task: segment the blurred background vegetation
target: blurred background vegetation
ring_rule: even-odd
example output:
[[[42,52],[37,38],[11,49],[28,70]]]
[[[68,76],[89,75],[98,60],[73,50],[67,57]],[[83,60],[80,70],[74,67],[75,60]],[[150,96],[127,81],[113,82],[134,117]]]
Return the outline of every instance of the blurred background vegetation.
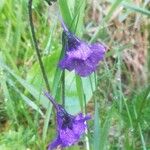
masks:
[[[65,23],[70,27],[73,32],[84,40],[92,43],[97,41],[107,44],[108,50],[105,59],[100,65],[97,72],[96,84],[94,75],[89,78],[79,78],[72,73],[66,72],[66,108],[70,113],[75,114],[82,110],[92,113],[93,117],[89,124],[88,140],[84,138],[76,145],[66,149],[73,150],[85,149],[96,150],[150,150],[150,53],[150,0],[59,0],[50,6],[46,1],[33,0],[33,18],[36,35],[42,58],[52,92],[60,104],[61,102],[61,93],[62,87],[60,82],[61,72],[57,69],[57,65],[62,47],[61,35],[62,29],[57,17],[59,10],[64,19]],[[42,95],[45,85],[40,69],[33,43],[29,24],[28,5],[28,0],[0,0],[0,150],[44,150],[49,142],[55,137],[55,124],[54,117],[51,106],[46,98]],[[84,93],[86,97],[86,107],[84,104]]]

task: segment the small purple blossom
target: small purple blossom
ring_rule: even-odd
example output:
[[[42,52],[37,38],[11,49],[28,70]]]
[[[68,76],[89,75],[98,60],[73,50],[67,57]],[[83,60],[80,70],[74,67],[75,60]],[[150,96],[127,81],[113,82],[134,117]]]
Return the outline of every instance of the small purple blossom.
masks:
[[[80,138],[83,133],[85,133],[85,131],[87,128],[86,120],[89,120],[90,118],[90,116],[88,115],[84,117],[82,113],[78,114],[79,115],[74,116],[66,112],[66,110],[60,105],[56,103],[52,96],[45,92],[45,96],[51,101],[53,105],[56,110],[57,128],[57,135],[55,139],[48,145],[48,150],[52,150],[58,148],[56,147],[60,147],[62,148],[70,146],[76,143]]]
[[[65,49],[65,53],[64,58],[61,59],[59,63],[59,67],[64,70],[65,69],[69,70],[70,71],[75,70],[75,73],[83,77],[90,75],[91,73],[95,71],[98,65],[99,61],[101,61],[104,57],[104,53],[105,55],[106,48],[103,44],[99,43],[89,44],[81,40],[69,31],[63,22],[62,21],[62,25],[64,30],[65,43],[64,47]]]

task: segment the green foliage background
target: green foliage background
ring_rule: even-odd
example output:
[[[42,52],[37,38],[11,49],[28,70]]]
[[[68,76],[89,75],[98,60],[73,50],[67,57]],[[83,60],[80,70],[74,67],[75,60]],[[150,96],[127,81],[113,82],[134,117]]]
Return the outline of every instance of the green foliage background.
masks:
[[[90,77],[84,78],[80,77],[71,72],[66,71],[65,76],[66,85],[65,89],[66,93],[66,108],[71,114],[75,114],[81,111],[91,113],[93,117],[89,123],[89,127],[87,135],[81,139],[83,145],[76,145],[65,149],[74,150],[82,149],[99,150],[103,150],[107,149],[114,150],[118,149],[127,150],[150,150],[150,82],[149,78],[150,54],[149,38],[150,29],[149,30],[150,22],[149,20],[150,14],[149,0],[141,1],[138,6],[135,1],[127,0],[105,0],[101,2],[97,0],[102,14],[101,22],[94,22],[89,16],[92,2],[85,0],[59,0],[50,7],[46,1],[33,0],[33,20],[42,58],[49,82],[51,88],[51,92],[58,102],[61,103],[62,93],[61,78],[62,72],[57,66],[61,54],[62,46],[61,36],[62,30],[57,14],[60,13],[70,30],[86,41],[92,42],[99,41],[104,43],[108,46],[109,50],[106,55],[105,59],[101,64],[96,77],[94,73]],[[33,43],[29,25],[28,8],[28,0],[0,0],[0,150],[42,150],[46,149],[47,145],[55,136],[55,127],[54,114],[50,103],[43,95],[43,90],[45,90],[45,85],[37,59]],[[110,27],[115,19],[113,15],[122,8],[119,15],[122,24],[127,19],[133,19],[133,16],[138,16],[144,22],[139,25],[141,30],[137,30],[141,33],[146,32],[149,36],[146,40],[148,44],[145,49],[147,56],[145,59],[142,70],[146,75],[145,81],[141,80],[141,74],[137,74],[136,85],[132,79],[132,71],[128,69],[127,65],[123,58],[123,54],[126,48],[132,48],[132,41],[127,44],[114,39]],[[128,25],[132,27],[135,26],[131,20]],[[96,28],[91,36],[90,32],[92,28]],[[103,10],[102,4],[106,4],[106,10]],[[122,29],[114,29],[119,31]]]

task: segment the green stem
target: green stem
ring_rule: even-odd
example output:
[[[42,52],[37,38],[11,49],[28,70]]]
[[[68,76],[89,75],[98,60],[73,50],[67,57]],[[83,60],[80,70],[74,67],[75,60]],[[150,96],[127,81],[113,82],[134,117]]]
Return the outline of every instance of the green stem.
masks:
[[[62,104],[65,109],[65,71],[63,71],[62,74]]]
[[[29,0],[28,6],[29,12],[29,19],[31,30],[33,40],[35,48],[35,49],[39,63],[43,77],[43,79],[44,79],[47,90],[50,92],[50,87],[48,81],[48,80],[44,66],[41,58],[40,52],[37,41],[35,33],[33,21],[32,14],[32,0]]]

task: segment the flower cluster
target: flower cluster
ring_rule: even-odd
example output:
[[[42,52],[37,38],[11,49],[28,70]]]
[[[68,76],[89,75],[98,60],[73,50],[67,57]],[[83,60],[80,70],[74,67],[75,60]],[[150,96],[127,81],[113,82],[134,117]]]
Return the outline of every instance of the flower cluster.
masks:
[[[66,111],[61,105],[57,104],[53,98],[49,93],[45,92],[45,96],[51,101],[54,106],[54,107],[56,110],[57,128],[57,135],[55,139],[48,145],[48,150],[52,150],[58,147],[64,148],[65,147],[70,146],[77,142],[80,138],[81,136],[85,131],[87,129],[86,120],[88,120],[91,118],[88,115],[84,117],[82,113],[78,114],[79,115],[74,116],[66,112]]]
[[[83,77],[89,76],[92,72],[96,71],[99,61],[103,60],[106,51],[106,47],[103,44],[99,43],[89,44],[84,41],[81,40],[68,30],[68,29],[62,21],[62,25],[64,30],[63,32],[64,50],[64,57],[60,60],[59,65],[59,66],[62,70],[66,69],[70,71],[75,70],[75,73]],[[57,129],[57,135],[55,139],[48,145],[48,150],[52,150],[58,148],[58,147],[62,148],[73,145],[74,144],[79,140],[82,134],[86,132],[87,126],[86,121],[90,119],[90,116],[87,115],[85,116],[81,113],[74,116],[70,114],[60,105],[56,103],[54,99],[49,93],[45,92],[45,96],[50,100],[54,107],[56,111]]]

